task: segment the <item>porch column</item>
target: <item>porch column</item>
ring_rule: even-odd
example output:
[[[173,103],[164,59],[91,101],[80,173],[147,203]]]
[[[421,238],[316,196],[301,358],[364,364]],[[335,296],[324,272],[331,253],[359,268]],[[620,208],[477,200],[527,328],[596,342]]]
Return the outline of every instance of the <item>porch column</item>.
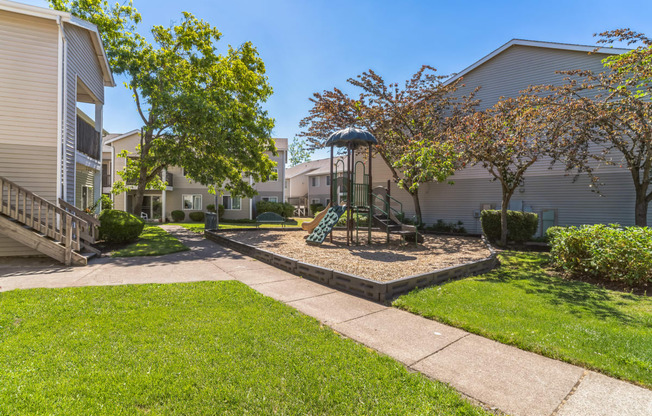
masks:
[[[162,204],[162,214],[161,223],[165,223],[166,217],[166,189],[162,190],[161,202]]]

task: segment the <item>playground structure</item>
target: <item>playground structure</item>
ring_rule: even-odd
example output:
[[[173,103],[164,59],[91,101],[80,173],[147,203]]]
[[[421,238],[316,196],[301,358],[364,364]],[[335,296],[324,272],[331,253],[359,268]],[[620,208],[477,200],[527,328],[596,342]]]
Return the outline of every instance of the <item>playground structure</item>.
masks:
[[[372,225],[386,232],[386,240],[389,244],[390,234],[400,235],[404,240],[411,238],[418,244],[419,236],[416,226],[403,224],[402,219],[404,215],[401,202],[390,196],[389,182],[387,189],[380,187],[375,192],[372,188],[372,146],[378,142],[371,133],[355,128],[347,128],[331,134],[325,145],[330,147],[330,199],[328,205],[312,222],[302,224],[302,228],[311,233],[306,240],[308,244],[319,245],[330,235],[332,243],[332,231],[342,215],[346,213],[346,243],[349,247],[353,241],[359,245],[359,231],[366,227],[368,245],[372,240]],[[346,148],[346,161],[340,160],[333,165],[335,147]],[[355,161],[355,152],[365,146],[367,147],[367,164],[360,160]],[[361,226],[360,218],[364,215],[368,216],[366,226]]]

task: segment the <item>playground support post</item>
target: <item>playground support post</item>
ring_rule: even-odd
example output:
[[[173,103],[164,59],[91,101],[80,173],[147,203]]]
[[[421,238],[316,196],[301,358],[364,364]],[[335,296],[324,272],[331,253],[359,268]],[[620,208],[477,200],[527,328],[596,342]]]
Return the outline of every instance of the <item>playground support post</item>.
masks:
[[[334,183],[333,172],[333,164],[334,146],[331,146],[330,159],[330,196],[331,206],[335,206],[337,203],[337,199],[334,195],[333,188],[334,188],[333,181]],[[331,231],[330,236],[330,242],[333,243],[333,236]]]
[[[372,187],[372,145],[373,144],[369,143],[368,148],[368,161],[369,165],[368,184],[368,204],[369,208],[368,217],[368,239],[367,244],[371,245],[372,243],[371,234],[372,236],[372,220],[373,216]]]

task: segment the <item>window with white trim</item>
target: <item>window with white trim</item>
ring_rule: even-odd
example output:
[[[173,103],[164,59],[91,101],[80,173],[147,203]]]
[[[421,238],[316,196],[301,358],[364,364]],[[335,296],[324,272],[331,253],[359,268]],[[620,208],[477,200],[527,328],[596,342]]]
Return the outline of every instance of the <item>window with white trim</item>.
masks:
[[[202,194],[188,194],[186,195],[182,195],[183,210],[203,210],[202,199]]]
[[[329,186],[330,186],[331,182],[331,178],[328,174],[326,177],[326,185]]]
[[[276,174],[276,176],[270,174],[268,177],[267,181],[272,182],[277,182],[279,177],[278,174],[278,168],[272,168],[272,172]]]
[[[261,199],[266,202],[274,202],[274,203],[278,202],[278,198],[274,196],[270,196],[272,197],[262,197]]]
[[[240,210],[241,208],[241,198],[239,197],[232,197],[228,195],[224,195],[222,198],[222,205],[224,206],[225,210]]]
[[[321,202],[320,198],[312,198],[311,201],[312,204],[321,204]]]
[[[320,186],[319,176],[314,176],[312,177],[311,178],[311,185],[312,187],[316,187]]]
[[[94,191],[92,186],[82,185],[81,200],[81,208],[85,210],[89,208],[93,205]]]

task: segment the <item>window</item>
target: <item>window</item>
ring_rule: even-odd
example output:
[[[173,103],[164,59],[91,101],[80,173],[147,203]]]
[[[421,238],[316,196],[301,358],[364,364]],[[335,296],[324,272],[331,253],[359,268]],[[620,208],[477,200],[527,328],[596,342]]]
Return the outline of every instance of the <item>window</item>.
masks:
[[[264,197],[260,198],[264,201],[269,202],[274,202],[274,203],[278,202],[278,198],[276,197]]]
[[[315,176],[313,177],[311,177],[311,185],[312,187],[316,187],[320,186],[320,184],[319,177]]]
[[[269,175],[267,180],[273,182],[277,182],[278,180],[278,169],[276,168],[272,168],[272,172],[276,174],[275,176],[273,175]]]
[[[330,198],[328,198],[325,200],[325,204],[328,205],[330,202]]]
[[[321,204],[321,202],[320,198],[313,198],[312,200],[311,198],[311,203],[314,204]]]
[[[225,194],[222,198],[223,203],[221,204],[224,206],[225,210],[240,210],[241,208],[241,199],[238,197],[233,197],[226,195]]]
[[[93,187],[91,186],[82,185],[81,200],[81,208],[85,210],[89,208],[93,203],[93,197],[94,199],[93,191]]]
[[[202,194],[194,194],[192,195],[182,195],[183,201],[183,210],[203,210],[202,199]]]
[[[330,186],[331,182],[331,178],[330,176],[326,176],[326,185],[329,186]]]

